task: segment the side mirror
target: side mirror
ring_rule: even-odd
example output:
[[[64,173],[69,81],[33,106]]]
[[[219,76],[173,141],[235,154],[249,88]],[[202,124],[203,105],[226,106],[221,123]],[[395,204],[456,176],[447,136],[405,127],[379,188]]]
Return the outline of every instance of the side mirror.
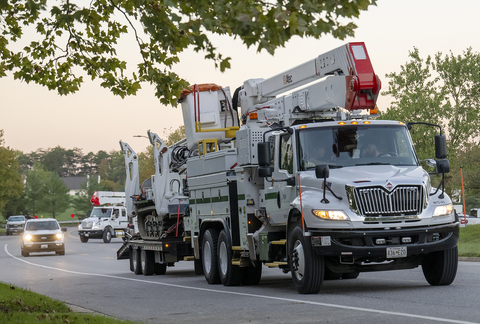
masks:
[[[441,159],[436,161],[437,173],[447,173],[450,171],[449,160],[447,159]]]
[[[64,227],[62,228],[61,229],[62,232],[67,232],[67,228]]]
[[[446,139],[445,135],[435,135],[435,151],[436,159],[446,159],[447,155]]]
[[[257,143],[258,163],[260,167],[265,167],[270,166],[271,156],[270,143],[268,142],[260,142],[258,143]]]
[[[316,165],[315,170],[315,174],[317,179],[318,178],[325,179],[329,177],[329,166],[325,164],[321,164],[323,165]]]

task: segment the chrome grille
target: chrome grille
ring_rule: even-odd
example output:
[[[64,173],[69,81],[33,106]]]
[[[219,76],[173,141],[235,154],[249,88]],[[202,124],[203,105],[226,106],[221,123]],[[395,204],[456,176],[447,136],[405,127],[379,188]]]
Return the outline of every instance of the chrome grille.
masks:
[[[49,242],[57,240],[56,238],[56,234],[45,234],[43,235],[32,235],[31,242]]]
[[[355,202],[361,216],[393,216],[414,215],[418,215],[423,212],[425,196],[423,186],[399,186],[391,191],[389,191],[382,187],[357,188],[354,190]]]
[[[92,229],[93,225],[93,222],[91,221],[82,221],[82,229]]]

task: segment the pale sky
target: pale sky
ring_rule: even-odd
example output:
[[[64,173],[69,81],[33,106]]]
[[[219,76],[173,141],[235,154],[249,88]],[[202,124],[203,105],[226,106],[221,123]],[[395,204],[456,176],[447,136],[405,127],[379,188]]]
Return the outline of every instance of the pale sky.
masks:
[[[182,55],[176,72],[191,83],[214,83],[224,86],[230,86],[232,92],[248,78],[267,78],[289,69],[348,42],[360,41],[365,43],[375,71],[382,81],[382,91],[388,88],[388,80],[384,74],[398,71],[408,60],[408,52],[417,47],[422,58],[441,52],[447,54],[461,55],[468,47],[472,47],[474,52],[480,52],[480,0],[378,0],[378,6],[362,13],[357,21],[356,37],[342,41],[327,36],[319,40],[294,38],[272,56],[265,52],[258,54],[254,48],[247,49],[239,40],[235,41],[227,37],[215,38],[215,44],[225,57],[230,56],[232,68],[223,74],[215,69],[213,63],[204,59],[204,55],[190,52]],[[154,95],[154,90],[146,85],[136,96],[123,99],[100,87],[100,82],[86,81],[78,93],[65,97],[38,85],[19,82],[9,75],[0,79],[0,129],[4,129],[4,139],[8,147],[28,153],[41,148],[45,149],[60,146],[66,149],[81,148],[84,154],[101,150],[120,150],[119,139],[129,143],[138,154],[150,144],[146,138],[134,138],[133,135],[146,135],[148,129],[159,134],[170,128],[174,129],[183,124],[180,105],[176,108],[163,106]],[[391,98],[381,96],[377,103],[380,109],[385,111]],[[132,43],[129,49],[136,51]]]

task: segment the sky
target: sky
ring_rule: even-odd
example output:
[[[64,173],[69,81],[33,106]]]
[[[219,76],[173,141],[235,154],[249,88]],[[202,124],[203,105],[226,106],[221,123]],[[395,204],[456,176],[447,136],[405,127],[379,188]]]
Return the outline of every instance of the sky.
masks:
[[[353,38],[338,40],[328,35],[318,40],[294,38],[272,56],[264,51],[258,54],[253,46],[249,49],[238,40],[227,37],[215,37],[214,42],[224,57],[231,56],[231,68],[223,73],[215,69],[213,62],[204,59],[202,53],[186,52],[180,56],[181,61],[174,70],[192,84],[213,83],[230,87],[232,92],[250,78],[267,78],[289,69],[330,50],[350,42],[365,42],[374,69],[382,82],[382,91],[388,88],[387,73],[399,72],[402,65],[409,61],[408,55],[416,46],[422,58],[438,53],[460,55],[471,46],[474,52],[480,52],[480,25],[479,20],[480,0],[378,0],[376,6],[363,13],[354,21],[358,26]],[[161,135],[183,124],[180,105],[176,107],[163,106],[154,95],[154,88],[144,85],[137,95],[122,99],[100,86],[100,82],[87,80],[75,95],[62,96],[41,86],[14,80],[11,73],[0,79],[0,129],[4,130],[5,146],[28,153],[40,149],[46,149],[58,146],[68,149],[79,148],[86,154],[90,152],[120,150],[119,140],[127,142],[138,154],[150,145],[148,139],[134,135],[146,136],[148,130]],[[380,111],[385,111],[393,99],[386,96],[380,96],[377,102]],[[126,46],[123,53],[128,57],[134,57],[135,46]]]

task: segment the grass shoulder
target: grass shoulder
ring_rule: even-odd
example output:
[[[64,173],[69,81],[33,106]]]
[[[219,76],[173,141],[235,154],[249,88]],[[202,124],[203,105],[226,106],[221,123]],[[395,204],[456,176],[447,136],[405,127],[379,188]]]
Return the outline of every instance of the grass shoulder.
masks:
[[[460,228],[460,235],[458,247],[459,247],[459,256],[464,257],[480,257],[480,223],[475,225],[469,225]]]
[[[69,323],[110,324],[116,323],[119,324],[134,324],[137,322],[126,321],[101,315],[97,315],[78,313],[72,312],[68,306],[64,303],[42,295],[4,283],[0,283],[0,323],[12,323],[37,324],[40,322],[45,324],[56,323]]]

